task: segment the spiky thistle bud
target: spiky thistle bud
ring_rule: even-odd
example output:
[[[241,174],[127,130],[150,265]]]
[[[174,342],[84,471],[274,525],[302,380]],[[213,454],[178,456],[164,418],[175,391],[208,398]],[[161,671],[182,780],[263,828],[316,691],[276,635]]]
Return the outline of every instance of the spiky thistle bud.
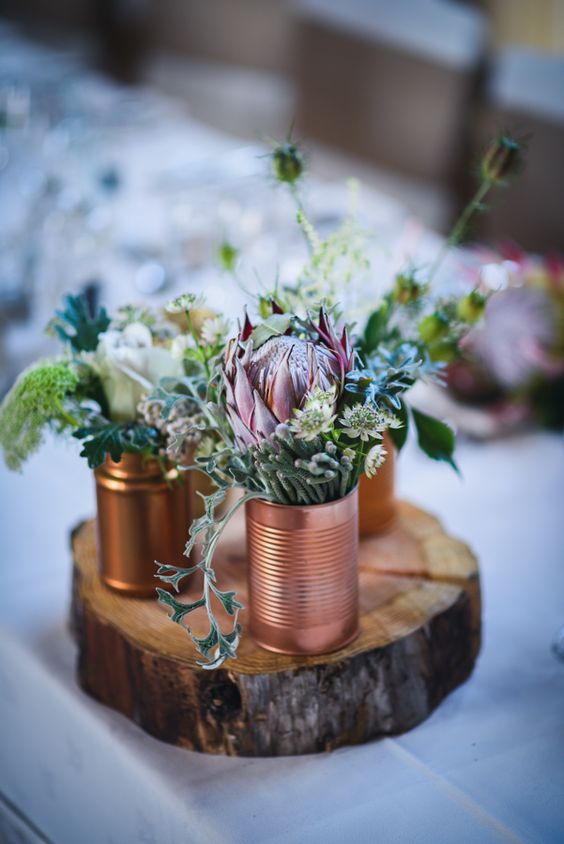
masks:
[[[415,302],[422,296],[425,291],[425,285],[418,282],[412,274],[405,274],[401,273],[396,276],[394,286],[392,293],[393,299],[398,303],[402,305],[411,304]]]
[[[516,173],[521,160],[522,146],[515,139],[507,135],[501,134],[490,142],[482,159],[482,173],[483,179],[493,185],[503,184]]]
[[[272,155],[272,159],[275,176],[278,181],[287,184],[294,184],[299,180],[303,173],[305,168],[305,161],[304,156],[298,145],[290,141],[275,146]]]

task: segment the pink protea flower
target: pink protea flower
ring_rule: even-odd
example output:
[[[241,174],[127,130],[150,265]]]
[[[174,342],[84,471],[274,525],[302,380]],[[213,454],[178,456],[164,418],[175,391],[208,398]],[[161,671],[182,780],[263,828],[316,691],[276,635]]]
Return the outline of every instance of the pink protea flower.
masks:
[[[309,323],[316,340],[305,339],[288,334],[273,336],[255,349],[251,337],[253,328],[248,319],[238,337],[230,341],[225,354],[224,375],[228,416],[239,445],[244,450],[269,437],[279,423],[287,422],[295,409],[301,408],[308,394],[316,387],[325,391],[335,387],[336,400],[342,392],[346,375],[353,367],[353,354],[345,328],[339,339],[323,307],[316,325]]]

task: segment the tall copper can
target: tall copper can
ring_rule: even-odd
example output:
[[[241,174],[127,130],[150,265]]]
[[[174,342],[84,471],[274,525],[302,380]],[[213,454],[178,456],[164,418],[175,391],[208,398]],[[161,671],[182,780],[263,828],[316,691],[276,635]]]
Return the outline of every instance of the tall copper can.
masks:
[[[361,477],[359,488],[359,529],[361,538],[380,534],[392,527],[397,515],[397,504],[395,494],[395,470],[396,456],[395,449],[389,435],[384,434],[384,443],[387,453],[386,460],[373,478]]]
[[[127,595],[138,597],[156,597],[155,589],[157,585],[155,561],[186,566],[186,559],[183,555],[193,511],[191,502],[193,481],[190,472],[180,472],[172,465],[163,472],[160,462],[153,458],[143,458],[140,454],[124,453],[119,462],[115,462],[108,456],[104,464],[95,471],[97,502],[97,529],[98,559],[100,575],[107,586]]]
[[[358,495],[356,487],[346,498],[325,504],[306,506],[284,506],[256,498],[246,503],[249,593],[249,632],[257,643],[268,650],[287,654],[310,655],[332,652],[343,647],[357,636],[359,631],[358,584]]]

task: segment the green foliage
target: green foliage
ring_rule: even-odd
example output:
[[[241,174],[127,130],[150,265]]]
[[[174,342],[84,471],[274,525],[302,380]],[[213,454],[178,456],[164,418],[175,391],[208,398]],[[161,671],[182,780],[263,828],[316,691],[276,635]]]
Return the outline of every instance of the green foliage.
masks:
[[[307,505],[324,503],[344,497],[352,490],[358,479],[359,471],[362,467],[362,458],[356,459],[353,449],[320,436],[310,441],[300,439],[293,435],[288,425],[281,424],[269,441],[265,440],[253,451],[253,470],[266,492],[266,496],[281,504],[300,504]]]
[[[70,346],[73,352],[94,351],[98,344],[99,335],[107,330],[110,324],[110,319],[105,309],[101,308],[95,313],[90,315],[86,299],[81,295],[75,296],[69,295],[64,298],[65,309],[56,311],[56,316],[48,326],[49,330],[53,331],[61,341]]]
[[[379,352],[368,359],[366,368],[361,370],[354,370],[348,374],[345,386],[345,391],[357,399],[387,405],[396,413],[401,407],[400,395],[410,388],[420,375],[425,364],[416,345],[405,343],[392,351],[380,347]]]
[[[232,273],[235,271],[237,261],[239,254],[239,250],[225,239],[220,245],[218,252],[218,256],[221,267],[225,272]]]
[[[398,418],[401,423],[401,427],[394,428],[390,428],[388,432],[398,452],[403,448],[407,440],[409,429],[409,417],[408,406],[405,400],[400,400],[400,406],[394,409],[394,415]]]
[[[291,315],[274,313],[272,314],[254,329],[251,335],[251,339],[255,350],[265,343],[269,339],[276,336],[284,335],[290,326],[292,321]]]
[[[458,472],[458,468],[453,458],[455,443],[455,436],[453,430],[446,424],[413,408],[412,414],[415,425],[419,445],[426,455],[435,460],[447,462]]]
[[[87,459],[89,468],[94,469],[101,465],[108,454],[114,461],[118,462],[124,452],[146,452],[154,454],[163,446],[162,437],[156,429],[139,424],[110,422],[100,416],[89,425],[79,428],[73,432],[73,437],[83,441],[83,446],[80,456]]]
[[[370,315],[365,326],[364,335],[361,342],[361,348],[364,355],[369,356],[377,351],[378,347],[384,340],[390,314],[390,303],[388,299],[384,298],[378,307]]]
[[[61,429],[76,424],[76,420],[71,416],[65,407],[65,401],[76,393],[80,381],[76,372],[68,362],[55,360],[40,363],[23,372],[0,405],[0,441],[7,466],[13,470],[19,470],[27,458],[36,451],[42,442],[45,429],[53,423]]]
[[[224,501],[229,482],[220,481],[221,487],[211,495],[204,497],[205,510],[204,515],[194,521],[190,528],[190,536],[184,553],[189,558],[197,544],[201,540],[201,561],[193,567],[184,568],[158,563],[157,578],[173,586],[177,592],[183,579],[200,570],[203,575],[202,596],[194,602],[183,603],[163,589],[157,589],[160,602],[172,609],[171,620],[185,628],[198,650],[206,660],[198,663],[205,669],[219,668],[228,658],[235,659],[241,631],[238,621],[238,612],[244,607],[236,600],[234,591],[223,591],[218,588],[215,572],[212,566],[213,556],[223,530],[237,510],[253,497],[264,497],[264,492],[248,492],[233,505],[229,511],[220,517],[216,517],[216,508]],[[184,621],[191,612],[202,607],[206,609],[209,625],[208,633],[202,637],[196,636],[189,626],[185,626]],[[223,631],[215,615],[214,607],[217,602],[233,621],[230,629]]]

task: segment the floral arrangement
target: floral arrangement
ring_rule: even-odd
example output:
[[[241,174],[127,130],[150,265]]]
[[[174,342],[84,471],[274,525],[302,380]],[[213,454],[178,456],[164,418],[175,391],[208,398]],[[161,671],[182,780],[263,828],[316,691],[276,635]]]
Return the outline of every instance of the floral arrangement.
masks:
[[[64,309],[57,312],[47,329],[61,340],[64,348],[61,355],[39,361],[22,373],[0,406],[0,440],[6,463],[11,469],[18,470],[31,454],[39,448],[47,431],[52,430],[58,435],[71,435],[82,442],[81,454],[93,469],[100,465],[108,454],[116,462],[124,452],[136,452],[165,461],[171,456],[180,463],[187,462],[195,441],[182,436],[182,446],[176,449],[177,437],[197,419],[198,408],[190,398],[178,403],[165,420],[161,414],[161,405],[146,400],[163,377],[179,378],[184,374],[200,334],[210,334],[216,330],[213,315],[198,312],[201,325],[184,332],[170,320],[146,310],[126,306],[111,319],[103,308],[91,313],[85,299],[80,296],[66,296]],[[213,342],[207,345],[210,355],[215,347]]]
[[[386,457],[382,436],[387,430],[398,450],[405,443],[410,416],[417,430],[419,444],[431,458],[447,461],[454,467],[454,432],[442,422],[407,406],[404,395],[421,377],[437,377],[447,362],[457,355],[462,337],[482,315],[488,298],[476,289],[459,299],[453,297],[437,300],[430,295],[431,283],[446,250],[460,240],[469,220],[492,187],[502,184],[514,167],[519,145],[503,136],[495,140],[483,159],[480,188],[452,231],[445,248],[423,281],[413,272],[397,275],[392,289],[371,310],[362,331],[355,333],[340,311],[339,292],[368,263],[362,248],[362,236],[350,217],[339,230],[323,241],[306,217],[299,191],[305,161],[299,147],[290,141],[275,148],[271,157],[276,180],[288,186],[297,204],[297,218],[309,248],[309,258],[294,285],[263,290],[253,302],[259,321],[253,325],[247,314],[237,336],[231,338],[212,369],[201,366],[187,378],[162,382],[155,395],[165,415],[188,396],[200,406],[201,418],[195,429],[203,437],[193,466],[205,472],[219,488],[205,499],[205,514],[193,522],[185,553],[189,557],[200,542],[201,561],[185,569],[161,563],[156,576],[178,590],[183,580],[199,570],[203,575],[202,595],[188,604],[159,588],[159,600],[172,610],[171,619],[184,627],[187,615],[204,607],[210,628],[203,638],[186,629],[205,661],[201,666],[214,669],[235,656],[241,632],[237,617],[241,606],[232,591],[219,590],[212,561],[220,536],[234,512],[252,498],[263,498],[282,505],[319,504],[343,498],[353,490],[361,475],[374,476]],[[237,248],[224,241],[219,252],[223,267],[237,280]],[[243,494],[220,519],[214,513],[230,488],[242,488]],[[231,619],[229,630],[222,630],[214,608],[218,602]]]
[[[387,455],[382,444],[383,433],[402,424],[393,413],[394,391],[398,373],[393,368],[376,383],[355,366],[357,358],[350,341],[346,325],[340,330],[322,305],[315,318],[282,312],[278,303],[272,302],[272,316],[253,325],[247,315],[238,335],[229,340],[211,378],[203,366],[180,380],[164,379],[154,396],[162,405],[166,417],[187,395],[200,407],[201,417],[191,428],[202,436],[194,467],[203,471],[216,483],[217,491],[205,498],[205,515],[193,522],[185,555],[190,556],[201,539],[201,562],[185,569],[161,563],[157,577],[177,588],[184,578],[199,570],[204,574],[202,597],[187,605],[163,589],[158,589],[160,600],[172,609],[172,619],[180,624],[191,611],[205,606],[210,624],[209,633],[200,639],[187,629],[201,654],[208,659],[203,667],[216,668],[228,658],[235,657],[240,631],[237,616],[240,607],[233,592],[219,590],[212,564],[213,555],[223,529],[236,510],[252,498],[261,498],[285,505],[318,505],[345,497],[354,489],[362,473],[374,475]],[[243,489],[243,495],[218,519],[214,512],[231,488]],[[234,621],[227,633],[221,630],[213,606],[217,600]]]

